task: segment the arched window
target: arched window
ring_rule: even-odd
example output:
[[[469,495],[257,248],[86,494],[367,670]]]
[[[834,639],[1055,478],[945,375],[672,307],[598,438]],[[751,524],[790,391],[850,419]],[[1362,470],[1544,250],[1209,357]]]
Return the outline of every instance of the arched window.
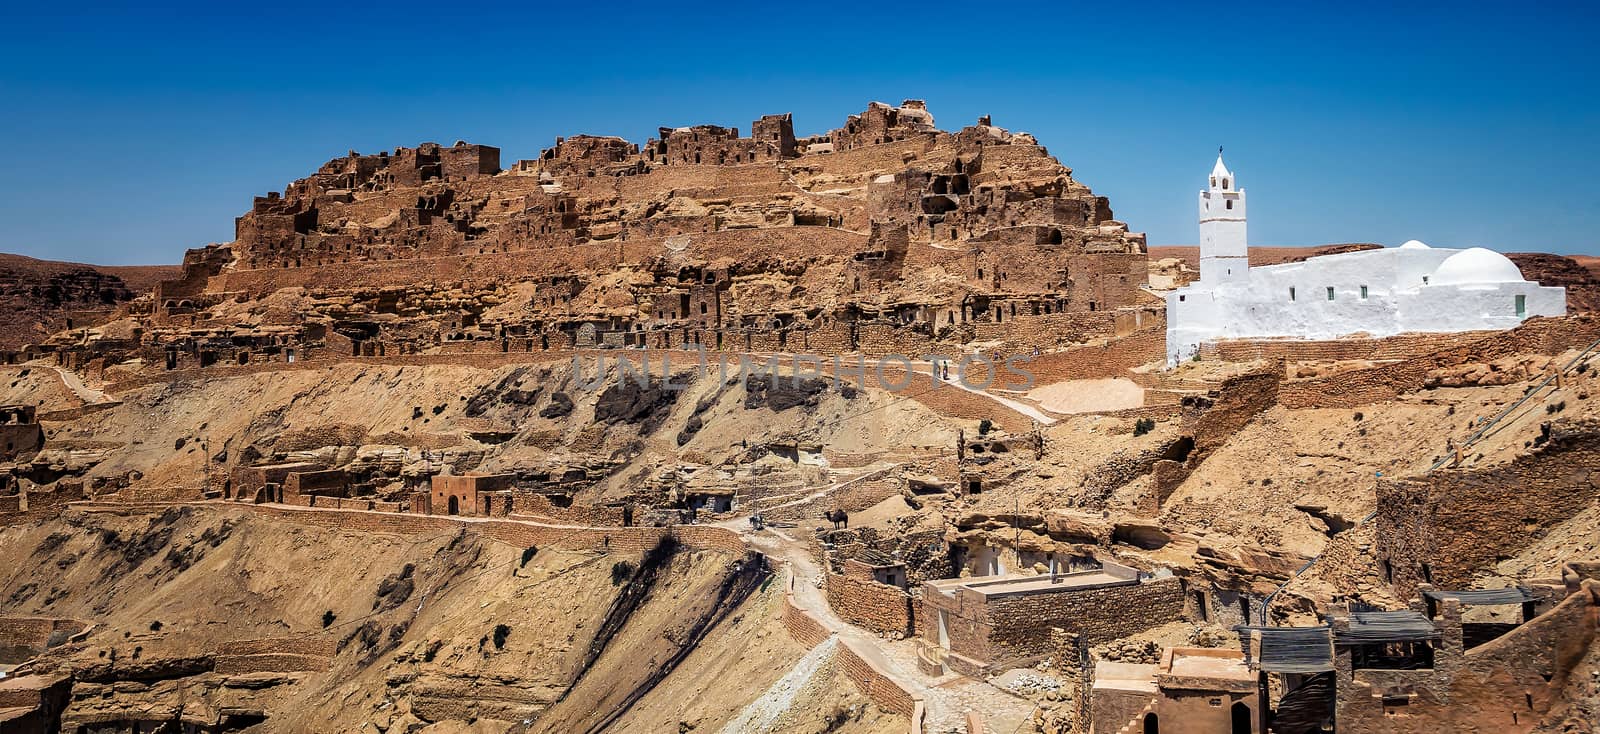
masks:
[[[1222,181],[1222,189],[1228,189],[1230,184],[1229,179],[1225,178]]]

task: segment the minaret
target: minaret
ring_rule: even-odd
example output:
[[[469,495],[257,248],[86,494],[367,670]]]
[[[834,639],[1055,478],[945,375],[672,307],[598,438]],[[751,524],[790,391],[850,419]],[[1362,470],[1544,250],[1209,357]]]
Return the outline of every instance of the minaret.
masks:
[[[1199,194],[1200,262],[1200,282],[1211,286],[1248,280],[1248,251],[1246,225],[1245,192],[1238,188],[1234,174],[1225,167],[1219,147],[1219,155],[1209,178],[1208,188]]]

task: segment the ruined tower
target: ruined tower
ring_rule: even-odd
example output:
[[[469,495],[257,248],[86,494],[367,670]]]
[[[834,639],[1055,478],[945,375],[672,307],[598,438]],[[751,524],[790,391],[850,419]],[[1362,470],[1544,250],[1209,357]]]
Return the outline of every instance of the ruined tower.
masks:
[[[1234,175],[1226,167],[1220,152],[1208,180],[1208,188],[1199,194],[1200,262],[1201,282],[1210,285],[1248,281],[1248,250],[1246,228],[1245,192],[1238,188]]]

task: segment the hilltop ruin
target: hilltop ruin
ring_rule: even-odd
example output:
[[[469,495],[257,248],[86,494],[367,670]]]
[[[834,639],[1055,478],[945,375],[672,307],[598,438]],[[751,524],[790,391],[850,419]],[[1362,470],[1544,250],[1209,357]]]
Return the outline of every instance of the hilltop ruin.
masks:
[[[243,211],[232,242],[188,250],[180,272],[145,288],[76,270],[51,281],[37,333],[0,354],[0,730],[21,731],[418,731],[1281,732],[1583,731],[1596,718],[1600,571],[1598,319],[1576,298],[1570,312],[1447,332],[1203,339],[1169,365],[1166,294],[1199,294],[1193,263],[1160,257],[1038,141],[989,121],[944,132],[921,101],[872,105],[825,134],[800,137],[789,114],[763,115],[748,127],[663,127],[645,142],[577,134],[515,162],[487,144],[428,144],[336,158]],[[1544,285],[1592,286],[1593,275],[1569,259],[1524,256]],[[1256,265],[1241,238],[1234,266]],[[967,379],[984,364],[1002,379]]]

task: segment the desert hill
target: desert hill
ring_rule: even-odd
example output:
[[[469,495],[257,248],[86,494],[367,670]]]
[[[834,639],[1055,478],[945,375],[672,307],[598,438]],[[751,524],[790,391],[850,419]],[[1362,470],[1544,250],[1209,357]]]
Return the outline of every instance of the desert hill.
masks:
[[[0,349],[13,350],[42,341],[60,330],[93,326],[110,315],[116,306],[148,292],[161,280],[176,277],[177,266],[100,266],[40,260],[23,256],[0,253],[0,322]]]
[[[513,162],[492,146],[462,141],[340,156],[242,208],[234,241],[189,250],[178,274],[13,261],[12,290],[42,333],[0,353],[0,728],[21,731],[703,732],[1148,731],[1178,721],[1205,731],[1451,731],[1487,723],[1516,732],[1578,732],[1593,717],[1600,599],[1600,353],[1592,274],[1582,259],[1519,254],[1527,276],[1568,287],[1572,313],[1514,319],[1512,328],[1321,339],[1217,339],[1169,366],[1165,291],[1194,279],[1195,248],[1152,248],[1035,138],[981,120],[953,132],[939,129],[924,103],[873,104],[822,135],[797,138],[789,115],[764,115],[747,132],[717,125],[665,128],[645,143],[577,134]],[[1372,247],[1254,248],[1255,265]]]

